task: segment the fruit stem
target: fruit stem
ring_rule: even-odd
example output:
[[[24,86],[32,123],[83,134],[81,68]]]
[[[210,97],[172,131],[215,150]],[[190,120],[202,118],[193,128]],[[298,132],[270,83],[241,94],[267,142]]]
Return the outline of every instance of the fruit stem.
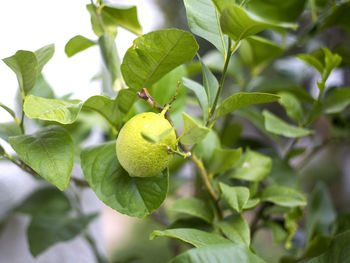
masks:
[[[161,116],[165,117],[165,114],[166,116],[168,109],[169,111],[170,105],[171,104],[166,104],[164,108],[162,110],[160,114]]]

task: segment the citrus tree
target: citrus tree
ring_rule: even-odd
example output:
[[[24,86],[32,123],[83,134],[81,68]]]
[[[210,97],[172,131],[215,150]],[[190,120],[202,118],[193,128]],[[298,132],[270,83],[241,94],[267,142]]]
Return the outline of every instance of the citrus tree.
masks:
[[[122,214],[157,222],[149,237],[171,243],[171,253],[166,259],[153,257],[152,261],[181,263],[234,262],[240,263],[281,262],[344,263],[350,259],[350,214],[334,207],[326,184],[317,175],[308,183],[301,172],[319,151],[330,145],[347,145],[350,133],[349,116],[350,92],[349,83],[350,1],[331,0],[264,0],[183,0],[189,30],[167,28],[143,34],[135,7],[116,6],[100,0],[87,5],[95,40],[79,35],[72,37],[65,46],[65,53],[70,57],[92,46],[98,46],[104,65],[101,76],[101,93],[84,101],[56,96],[41,72],[54,54],[54,45],[47,45],[35,51],[20,50],[2,61],[17,75],[20,96],[18,113],[1,103],[0,107],[13,117],[13,122],[0,123],[0,136],[17,154],[11,155],[0,146],[0,156],[37,178],[43,185],[9,213],[23,213],[32,216],[26,234],[30,251],[34,258],[58,242],[67,241],[83,233],[94,251],[98,262],[107,262],[104,256],[99,254],[91,237],[86,232],[86,226],[99,215],[82,213],[79,195],[72,199],[72,187],[84,189],[90,188],[103,203]],[[119,26],[135,34],[135,40],[122,58],[118,55],[116,39]],[[97,126],[104,131],[104,142],[87,148],[83,146],[90,132]],[[267,253],[262,253],[254,242],[257,232],[264,229],[274,238],[263,246]],[[268,259],[275,246],[275,242],[284,249],[280,258]],[[334,86],[327,82],[334,71],[345,77]],[[27,117],[36,127],[36,132],[27,134],[24,121]],[[118,262],[149,262],[144,258],[137,258],[137,251],[132,251],[136,255]],[[81,166],[84,178],[72,174],[73,165]],[[202,52],[198,42],[211,47]],[[334,37],[331,44],[325,36]],[[190,191],[180,191],[187,185]],[[332,36],[336,30],[341,37]]]

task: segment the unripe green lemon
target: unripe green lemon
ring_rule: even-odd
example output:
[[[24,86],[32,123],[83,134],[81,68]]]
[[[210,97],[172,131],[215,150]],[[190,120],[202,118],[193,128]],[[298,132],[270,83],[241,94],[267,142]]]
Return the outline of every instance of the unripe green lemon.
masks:
[[[167,146],[174,149],[176,145],[176,135],[173,129],[160,143],[151,143],[144,138],[141,133],[148,133],[156,135],[159,135],[172,128],[171,124],[165,119],[163,115],[150,112],[145,112],[137,115],[130,119],[122,128],[117,139],[116,145],[117,157],[122,167],[133,177],[147,177],[156,176],[168,166],[172,158],[172,154],[168,153]]]

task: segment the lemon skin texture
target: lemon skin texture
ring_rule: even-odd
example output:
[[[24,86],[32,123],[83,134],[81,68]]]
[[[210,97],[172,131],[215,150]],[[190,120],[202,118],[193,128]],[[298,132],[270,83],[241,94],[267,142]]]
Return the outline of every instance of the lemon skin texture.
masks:
[[[116,146],[117,157],[122,167],[133,177],[149,177],[156,176],[168,166],[172,158],[172,154],[169,154],[167,149],[164,145],[168,146],[174,149],[176,145],[176,135],[174,130],[165,138],[159,143],[150,143],[142,137],[141,132],[146,132],[158,135],[172,128],[168,120],[165,119],[163,115],[150,112],[145,112],[137,115],[130,119],[122,128],[117,139]]]

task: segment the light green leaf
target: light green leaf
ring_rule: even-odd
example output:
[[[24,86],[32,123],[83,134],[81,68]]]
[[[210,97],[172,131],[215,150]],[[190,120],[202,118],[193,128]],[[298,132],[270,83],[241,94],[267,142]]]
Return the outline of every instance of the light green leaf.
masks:
[[[258,33],[266,29],[277,28],[288,28],[297,29],[295,24],[267,21],[252,15],[247,11],[243,8],[237,5],[231,4],[226,7],[222,12],[220,20],[222,31],[230,36],[233,40],[238,41],[243,39],[247,37]]]
[[[192,80],[187,78],[183,78],[183,84],[188,88],[194,92],[199,102],[200,106],[202,110],[203,117],[203,121],[206,122],[208,118],[209,109],[208,102],[208,98],[204,87],[200,84]]]
[[[141,132],[142,137],[151,143],[158,143],[160,142],[167,137],[174,131],[174,128],[169,128],[171,129],[166,130],[160,134],[155,134],[148,132]]]
[[[290,188],[282,186],[274,185],[263,189],[259,196],[262,201],[265,201],[273,203],[280,206],[287,207],[305,206],[306,204],[306,198],[304,194],[292,188]]]
[[[40,97],[53,99],[56,97],[54,92],[52,88],[46,80],[42,73],[38,77],[37,81],[35,84],[34,88],[30,90],[30,91],[27,95],[31,94],[32,95]]]
[[[342,60],[342,57],[337,54],[333,54],[328,48],[324,47],[322,49],[325,55],[324,71],[322,75],[323,80],[327,80],[330,74],[333,70],[339,66]]]
[[[233,187],[228,185],[221,182],[219,182],[219,185],[224,199],[229,205],[232,209],[238,212],[241,212],[248,200],[250,195],[249,189],[245,187],[241,187],[239,186]]]
[[[314,56],[310,54],[300,54],[296,56],[296,57],[302,60],[314,68],[321,74],[323,73],[324,69],[323,63],[320,61]]]
[[[276,95],[267,93],[262,93],[254,92],[250,93],[240,92],[242,93],[237,93],[232,95],[224,100],[219,106],[217,110],[215,115],[215,119],[218,119],[226,114],[227,114],[243,107],[244,107],[255,104],[260,104],[272,102],[277,101],[280,97]]]
[[[211,245],[220,244],[227,244],[231,243],[231,241],[217,234],[210,233],[200,230],[188,228],[180,228],[176,229],[170,229],[162,231],[158,230],[153,231],[150,236],[150,239],[154,239],[156,237],[169,237],[179,239],[196,247],[203,247]]]
[[[104,29],[102,24],[98,21],[100,20],[97,15],[97,8],[94,4],[94,6],[91,4],[86,5],[86,7],[91,17],[91,25],[94,33],[99,37],[103,35],[104,33]],[[111,34],[114,32],[110,32]],[[116,33],[115,31],[114,33]]]
[[[269,157],[260,153],[247,149],[245,153],[241,158],[237,164],[234,172],[231,177],[249,181],[253,181],[255,182],[260,181],[266,177],[270,173],[272,166],[272,159]]]
[[[71,137],[67,131],[63,127],[57,126],[50,126],[30,135],[22,135],[9,137],[9,142],[20,158],[35,171],[46,180],[62,190],[66,188],[69,182],[71,172],[73,167],[74,151],[74,145]]]
[[[23,94],[28,93],[34,86],[38,77],[39,71],[39,66],[37,57],[34,53],[29,51],[19,50],[13,56],[3,59],[6,65],[10,67],[15,73],[21,90]]]
[[[212,209],[207,203],[200,199],[192,197],[188,197],[190,198],[184,198],[176,200],[169,208],[170,211],[187,214],[196,217],[200,218],[209,223],[212,223],[214,218],[214,214]]]
[[[166,197],[168,188],[168,173],[161,174],[157,176],[146,178],[142,178],[130,177],[126,171],[122,168],[117,159],[115,141],[114,141],[86,149],[81,152],[81,164],[85,178],[98,198],[107,205],[119,212],[131,216],[142,218],[156,210],[162,204]]]
[[[187,22],[191,31],[195,34],[205,39],[214,45],[222,54],[226,54],[226,46],[228,42],[227,40],[227,36],[224,36],[221,30],[219,18],[220,16],[216,10],[214,5],[211,0],[184,0],[184,4],[186,9],[187,18]]]
[[[235,149],[229,149],[215,148],[214,151],[213,156],[210,162],[209,172],[214,174],[223,172],[231,168],[240,158],[242,153],[242,149],[241,148]]]
[[[12,117],[14,119],[19,121],[16,116],[14,111],[5,105],[1,103],[0,102],[0,107],[7,111]]]
[[[313,131],[305,128],[295,126],[285,122],[285,121],[276,116],[267,110],[264,110],[263,113],[265,120],[265,126],[266,130],[270,132],[275,134],[280,135],[291,138],[296,138],[305,136],[309,135],[313,133]]]
[[[139,91],[143,88],[148,88],[162,77],[173,69],[184,63],[192,60],[198,49],[198,45],[194,37],[190,33],[176,29],[165,29],[148,33],[135,39],[132,46],[127,51],[124,57],[121,69],[126,84],[134,91]]]
[[[350,88],[341,88],[343,89],[339,89],[333,90],[326,94],[326,96],[322,103],[322,108],[325,113],[330,114],[342,112],[344,109],[350,105]]]
[[[287,249],[291,248],[292,243],[291,242],[295,232],[296,232],[299,226],[298,225],[298,220],[300,220],[302,218],[303,214],[303,209],[300,207],[293,207],[290,211],[284,214],[284,220],[285,218],[284,227],[287,231],[288,235],[285,244],[285,246]]]
[[[77,35],[70,39],[65,46],[65,52],[68,57],[71,57],[76,54],[92,46],[96,45],[96,42],[89,39],[83,36],[79,35]]]
[[[14,122],[0,123],[0,138],[6,141],[8,141],[8,137],[12,136],[16,136],[21,134],[21,130],[19,126],[16,122],[12,121]]]
[[[197,144],[194,150],[195,155],[199,158],[200,158],[206,162],[210,162],[211,159],[214,153],[215,148],[220,148],[221,146],[220,138],[219,137],[215,130],[211,129],[207,136],[200,142]]]
[[[249,199],[248,201],[243,208],[245,210],[249,210],[256,207],[260,202],[261,200],[258,198],[252,198],[254,199]]]
[[[271,230],[274,243],[278,244],[279,243],[283,242],[288,236],[288,234],[281,224],[271,221],[266,221],[265,223],[267,227],[269,227]]]
[[[215,100],[216,95],[218,90],[219,84],[216,78],[212,72],[209,69],[202,61],[200,58],[200,60],[202,68],[203,81],[203,85],[207,94],[208,101],[210,109],[212,107]]]
[[[225,236],[231,240],[233,242],[238,244],[242,244],[248,246],[250,245],[250,229],[248,224],[244,218],[240,215],[238,215],[228,221],[222,221],[217,223],[218,226]]]
[[[206,137],[210,130],[210,129],[197,123],[194,119],[185,113],[183,112],[182,114],[184,122],[184,128],[180,138],[181,143],[188,145],[192,145],[197,143],[201,141]]]
[[[34,52],[37,58],[38,64],[38,74],[40,74],[43,68],[47,63],[53,56],[55,51],[55,47],[54,44],[50,44],[39,49]]]
[[[200,248],[190,249],[176,257],[170,262],[173,263],[224,263],[228,262],[247,263],[265,263],[265,261],[260,258],[253,253],[247,246],[236,244],[219,244],[209,246]]]
[[[296,96],[289,92],[282,91],[277,94],[280,96],[279,102],[285,109],[288,116],[292,119],[298,122],[302,121],[304,117],[304,113],[300,102],[297,98]]]

